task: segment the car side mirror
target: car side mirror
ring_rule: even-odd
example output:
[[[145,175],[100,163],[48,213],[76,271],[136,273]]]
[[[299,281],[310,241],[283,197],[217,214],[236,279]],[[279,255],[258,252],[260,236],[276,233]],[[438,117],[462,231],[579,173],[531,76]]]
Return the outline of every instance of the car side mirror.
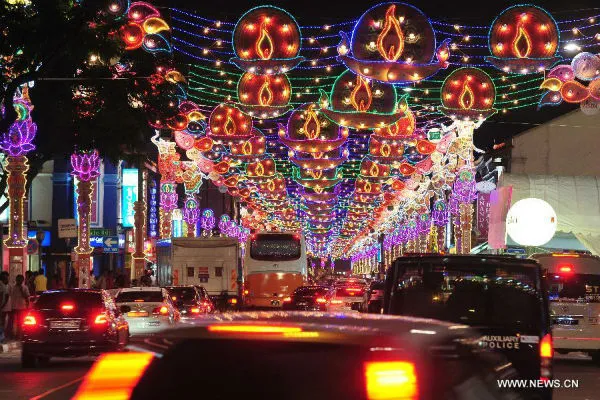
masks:
[[[119,309],[119,310],[122,314],[129,313],[127,312],[131,311],[131,307],[127,305],[122,305]]]

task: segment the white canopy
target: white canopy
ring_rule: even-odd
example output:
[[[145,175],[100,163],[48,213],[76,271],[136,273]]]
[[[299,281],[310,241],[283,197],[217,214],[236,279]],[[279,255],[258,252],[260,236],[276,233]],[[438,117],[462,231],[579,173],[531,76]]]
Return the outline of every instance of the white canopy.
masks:
[[[519,200],[530,197],[538,198],[546,201],[553,207],[557,215],[558,231],[573,233],[577,239],[585,245],[593,254],[600,255],[600,178],[593,176],[561,176],[539,175],[523,175],[506,173],[501,176],[499,186],[513,186],[512,204]]]

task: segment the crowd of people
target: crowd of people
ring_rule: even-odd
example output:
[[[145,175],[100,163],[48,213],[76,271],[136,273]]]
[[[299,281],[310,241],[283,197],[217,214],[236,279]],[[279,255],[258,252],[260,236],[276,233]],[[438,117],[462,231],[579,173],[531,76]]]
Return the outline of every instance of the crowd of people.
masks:
[[[48,289],[48,281],[42,271],[32,272],[28,270],[25,277],[22,274],[16,275],[14,284],[9,284],[9,280],[10,276],[8,271],[2,271],[0,274],[0,343],[10,339],[18,339],[21,334],[21,325],[17,322],[23,318],[26,311],[29,307],[30,300],[30,296],[40,293]]]

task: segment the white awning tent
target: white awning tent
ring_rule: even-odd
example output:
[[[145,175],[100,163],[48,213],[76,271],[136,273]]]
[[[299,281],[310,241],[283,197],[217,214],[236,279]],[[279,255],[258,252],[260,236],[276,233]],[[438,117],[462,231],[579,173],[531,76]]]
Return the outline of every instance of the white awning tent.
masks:
[[[553,207],[557,215],[558,232],[571,233],[593,254],[600,255],[600,177],[590,176],[559,176],[514,174],[506,173],[501,175],[499,186],[513,186],[512,204],[519,200],[530,197],[538,198],[546,201]]]

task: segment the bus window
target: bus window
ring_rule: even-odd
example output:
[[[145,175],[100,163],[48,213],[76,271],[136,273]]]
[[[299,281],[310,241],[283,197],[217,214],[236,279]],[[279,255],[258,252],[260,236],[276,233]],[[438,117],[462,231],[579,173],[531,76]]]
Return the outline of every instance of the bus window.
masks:
[[[301,244],[299,236],[292,234],[258,234],[251,239],[250,252],[250,257],[255,260],[270,261],[288,261],[300,259],[301,254]]]

